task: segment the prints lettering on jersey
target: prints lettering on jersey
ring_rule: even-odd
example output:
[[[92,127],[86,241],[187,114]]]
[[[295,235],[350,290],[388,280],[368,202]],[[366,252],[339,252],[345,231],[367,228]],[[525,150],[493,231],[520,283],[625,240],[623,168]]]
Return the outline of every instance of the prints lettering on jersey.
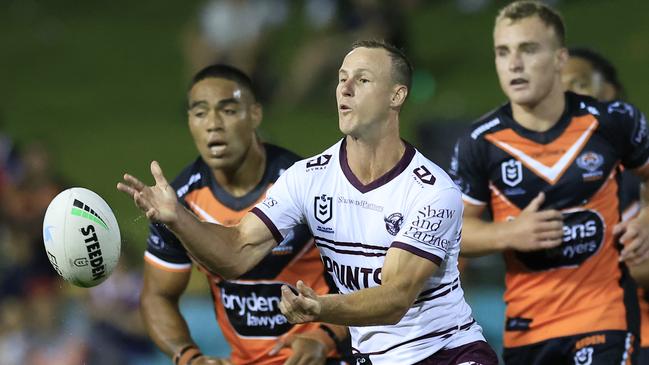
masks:
[[[200,173],[196,173],[191,175],[187,183],[180,187],[176,192],[178,198],[182,198],[188,191],[191,185],[201,180],[201,175]]]
[[[541,271],[559,268],[578,266],[597,253],[602,245],[604,238],[604,221],[597,211],[589,210],[576,210],[578,211],[563,212],[563,237],[562,244],[557,247],[544,250],[528,252],[516,252],[516,257],[529,269],[535,271]]]
[[[373,287],[381,284],[381,268],[361,267],[342,264],[327,256],[322,255],[322,258],[326,271],[336,279],[336,284],[351,290],[359,290],[365,288]]]
[[[607,110],[609,114],[617,113],[622,114],[627,114],[631,117],[635,116],[634,115],[634,111],[633,107],[629,104],[624,102],[618,101],[612,103],[608,106],[608,110]]]
[[[306,162],[306,170],[307,172],[317,170],[323,170],[330,161],[332,156],[331,154],[323,154],[325,155],[320,155]]]
[[[522,182],[523,178],[523,172],[522,165],[520,161],[513,159],[509,159],[511,160],[506,161],[501,164],[501,174],[503,183],[511,187],[515,187]]]
[[[432,173],[426,166],[422,165],[413,170],[413,174],[414,174],[416,178],[415,181],[416,181],[421,185],[419,186],[423,186],[422,183],[425,184],[430,185],[434,185],[436,179]]]
[[[340,204],[353,205],[361,208],[366,209],[372,210],[378,212],[383,212],[384,208],[385,207],[363,200],[354,199],[352,198],[338,197],[336,201]]]
[[[640,145],[643,141],[645,141],[648,135],[649,135],[645,115],[641,113],[641,117],[639,122],[636,126],[636,130],[634,134],[633,141],[636,145]]]
[[[243,336],[256,337],[277,337],[287,332],[292,326],[282,314],[278,306],[281,299],[281,287],[283,283],[255,283],[251,284],[233,283],[222,281],[220,287],[221,300],[229,321],[236,332]]]
[[[452,209],[436,208],[430,205],[419,210],[414,221],[410,222],[404,234],[405,236],[422,243],[433,246],[446,251],[450,242],[448,239],[441,237],[438,232],[442,224],[446,220],[454,219],[453,218],[457,212]]]
[[[391,236],[396,236],[397,234],[400,230],[403,223],[404,218],[402,214],[398,212],[390,214],[388,217],[384,217],[385,225],[386,229]]]
[[[582,174],[584,181],[592,181],[597,180],[603,177],[603,172],[601,168],[604,163],[604,157],[600,154],[590,151],[586,151],[579,156],[576,160],[577,165],[582,169],[586,170],[587,172]]]

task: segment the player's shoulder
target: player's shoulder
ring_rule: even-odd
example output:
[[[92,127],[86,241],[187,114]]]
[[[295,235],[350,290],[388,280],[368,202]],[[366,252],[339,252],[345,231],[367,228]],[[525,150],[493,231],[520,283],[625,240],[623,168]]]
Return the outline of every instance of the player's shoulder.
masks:
[[[577,94],[570,92],[566,92],[566,98],[568,105],[572,112],[573,116],[582,116],[590,114],[600,121],[600,123],[615,123],[625,119],[634,119],[642,114],[637,107],[630,103],[620,100],[615,100],[607,102],[601,102],[589,96]]]
[[[329,168],[337,163],[339,156],[342,140],[341,140],[320,153],[303,159],[296,162],[291,168],[294,173],[309,176],[316,176],[326,172]]]
[[[266,165],[267,175],[270,176],[272,181],[274,181],[294,164],[300,160],[301,156],[289,150],[279,146],[267,143],[264,143],[264,147],[266,152]]]
[[[209,184],[209,176],[210,170],[201,157],[197,157],[194,161],[184,167],[178,175],[174,178],[170,184],[177,194],[178,198],[181,198],[192,190],[196,190]]]
[[[510,118],[507,111],[509,107],[509,104],[504,104],[481,116],[472,122],[470,126],[460,139],[470,144],[473,141],[479,141],[484,139],[484,136],[501,130],[507,128],[507,120]]]
[[[417,150],[411,164],[411,170],[409,171],[411,178],[415,185],[420,186],[422,194],[439,194],[439,192],[449,190],[456,190],[459,194],[459,189],[452,179],[444,169],[426,157],[420,152]]]

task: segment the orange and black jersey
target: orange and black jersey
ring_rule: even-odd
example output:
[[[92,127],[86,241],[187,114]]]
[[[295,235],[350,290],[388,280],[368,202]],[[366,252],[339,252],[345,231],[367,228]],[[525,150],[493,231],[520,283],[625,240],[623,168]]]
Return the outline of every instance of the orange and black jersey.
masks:
[[[290,353],[287,349],[271,359],[267,354],[276,343],[277,337],[290,333],[299,333],[318,327],[314,324],[294,326],[287,322],[277,306],[281,298],[281,284],[288,283],[294,285],[299,278],[320,294],[331,293],[331,288],[324,279],[324,270],[317,248],[314,244],[308,228],[300,225],[262,261],[236,280],[225,280],[199,267],[207,276],[210,286],[219,325],[232,350],[231,358],[234,364],[283,364]],[[235,198],[218,185],[210,169],[200,158],[184,169],[171,185],[176,190],[179,201],[204,221],[233,226],[251,209],[264,198],[267,190],[285,170],[301,158],[287,150],[266,144],[266,165],[262,180],[253,190],[244,196]],[[145,258],[147,263],[168,271],[191,271],[192,260],[178,239],[161,224],[151,224]]]
[[[505,342],[506,347],[523,346],[548,339],[600,330],[631,330],[637,333],[637,303],[626,268],[618,262],[620,246],[612,234],[613,226],[620,221],[618,173],[621,165],[630,170],[645,165],[649,157],[648,129],[644,115],[632,105],[622,102],[600,103],[591,98],[566,92],[566,109],[558,122],[547,132],[535,132],[526,129],[513,120],[510,104],[506,104],[474,123],[470,132],[459,140],[451,163],[450,174],[461,188],[467,203],[487,206],[495,222],[515,218],[541,190],[547,195],[542,209],[559,209],[564,214],[563,243],[557,248],[533,252],[506,251],[504,255],[507,267],[505,300],[507,304]]]

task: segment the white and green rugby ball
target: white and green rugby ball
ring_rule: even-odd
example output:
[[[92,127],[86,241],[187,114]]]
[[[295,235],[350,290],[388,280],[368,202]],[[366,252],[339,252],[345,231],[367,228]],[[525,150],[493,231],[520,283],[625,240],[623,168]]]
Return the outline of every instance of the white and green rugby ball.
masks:
[[[76,187],[65,190],[58,194],[50,203],[46,212],[43,224],[43,232],[44,246],[49,259],[55,270],[66,280],[77,286],[86,287],[91,287],[99,284],[107,278],[118,263],[121,247],[120,231],[115,216],[106,202],[98,195],[92,191],[84,188]]]

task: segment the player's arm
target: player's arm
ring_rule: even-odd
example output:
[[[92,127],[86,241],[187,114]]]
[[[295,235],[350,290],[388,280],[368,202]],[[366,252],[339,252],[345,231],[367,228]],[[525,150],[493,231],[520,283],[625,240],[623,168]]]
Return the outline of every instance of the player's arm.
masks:
[[[631,273],[636,280],[644,286],[649,285],[649,188],[649,163],[632,171],[643,179],[640,185],[640,200],[641,208],[636,216],[628,220],[621,222],[614,227],[614,235],[619,235],[622,243],[624,247],[620,255],[620,260],[626,261],[629,265],[631,269]]]
[[[300,323],[316,321],[348,326],[358,326],[389,325],[398,323],[412,305],[421,291],[427,279],[431,277],[439,267],[431,261],[401,249],[392,247],[388,250],[381,273],[381,285],[375,287],[363,289],[349,294],[337,294],[318,296],[300,280],[297,284],[298,295],[294,294],[286,285],[282,287],[282,300],[279,308],[291,323]]]
[[[561,212],[554,210],[539,210],[545,199],[545,194],[539,193],[519,215],[511,220],[503,222],[488,222],[481,219],[484,209],[484,205],[477,205],[464,202],[464,223],[461,256],[480,256],[509,249],[524,251],[531,251],[552,248],[561,244],[563,235],[563,225]]]
[[[246,272],[257,264],[276,245],[276,241],[268,227],[254,214],[247,214],[235,227],[226,227],[215,224],[200,221],[189,211],[178,202],[175,191],[168,183],[158,163],[154,161],[151,165],[151,172],[155,179],[155,186],[148,186],[132,175],[125,174],[123,182],[118,183],[117,188],[132,197],[135,203],[146,215],[151,220],[165,224],[179,239],[196,260],[209,270],[226,278],[235,278]]]

